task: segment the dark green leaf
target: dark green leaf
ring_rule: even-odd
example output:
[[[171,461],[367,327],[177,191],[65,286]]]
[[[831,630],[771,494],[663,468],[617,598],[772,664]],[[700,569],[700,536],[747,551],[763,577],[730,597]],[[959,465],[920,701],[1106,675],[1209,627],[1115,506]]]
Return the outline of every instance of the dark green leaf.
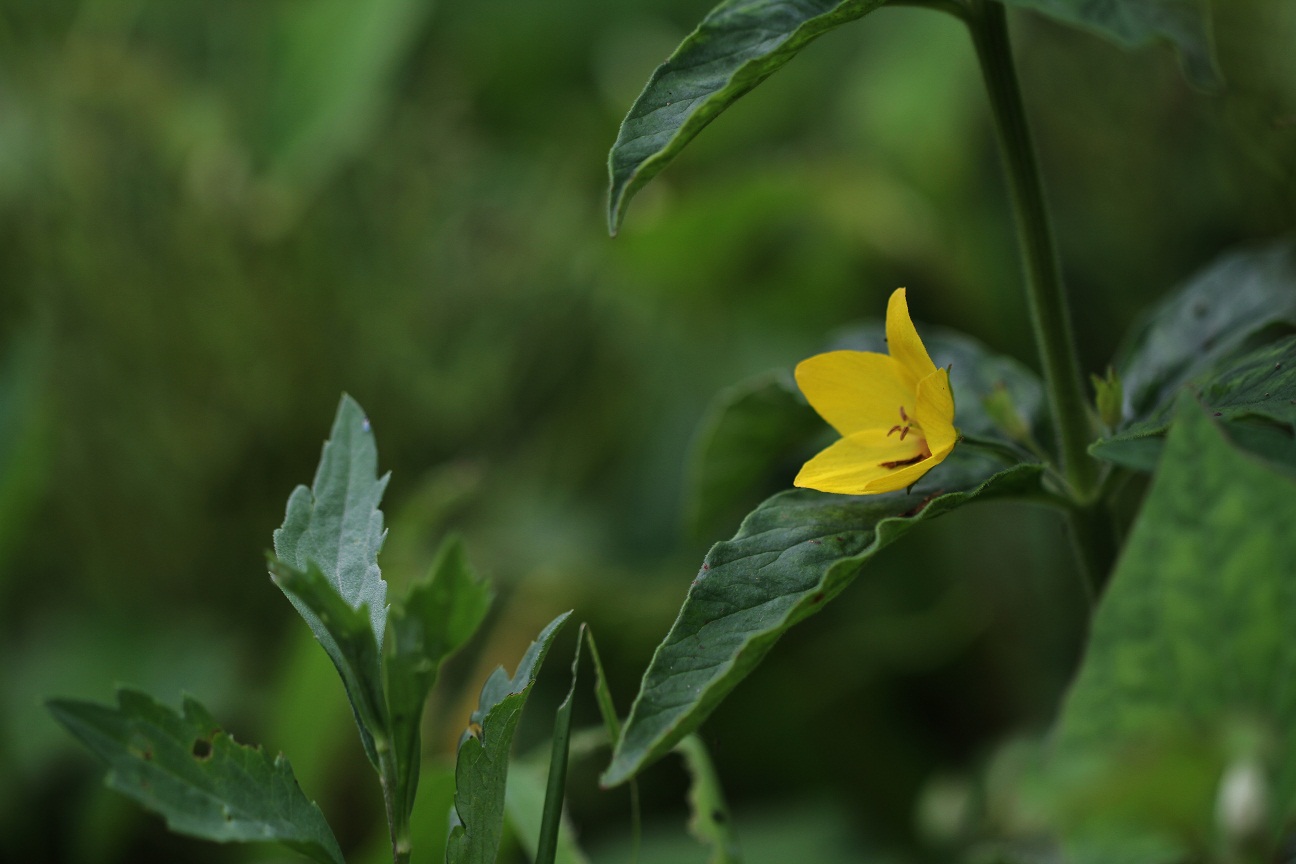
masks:
[[[615,234],[633,194],[668,164],[710,121],[788,61],[818,36],[883,6],[884,0],[725,0],[713,9],[661,67],[657,68],[625,118],[609,156],[609,228]]]
[[[571,733],[572,710],[579,668],[582,646],[586,629],[582,623],[577,640],[572,664],[571,685],[566,697],[557,710],[553,729],[551,751],[542,816],[534,860],[535,864],[554,864],[558,846],[563,810]]]
[[[494,595],[488,583],[477,579],[467,560],[462,542],[456,537],[444,542],[427,578],[414,585],[403,602],[392,605],[389,618],[392,632],[386,659],[386,680],[392,744],[397,770],[395,806],[397,819],[402,825],[413,807],[418,784],[421,759],[420,725],[426,700],[434,686],[442,663],[474,634],[488,611]]]
[[[342,864],[343,857],[332,832],[318,807],[304,796],[284,755],[272,760],[263,750],[237,744],[196,700],[185,698],[183,717],[142,693],[119,689],[117,708],[73,700],[52,700],[47,704],[57,720],[109,765],[107,784],[164,817],[171,831],[218,842],[279,842],[323,864]]]
[[[784,487],[796,469],[790,465],[786,477],[778,479],[779,468],[804,454],[805,443],[824,430],[824,424],[801,397],[791,376],[785,372],[765,373],[721,391],[712,402],[691,447],[688,524],[696,536],[712,536],[722,527],[732,528],[742,515],[775,489],[761,487],[781,479]]]
[[[1229,435],[1243,445],[1278,462],[1293,466],[1293,432],[1296,428],[1296,336],[1288,336],[1225,360],[1187,384],[1213,416],[1226,422]],[[1100,458],[1140,470],[1150,471],[1154,468],[1173,415],[1163,410],[1150,418],[1127,425],[1120,433],[1096,442],[1090,451]]]
[[[1263,330],[1277,326],[1296,327],[1296,247],[1289,241],[1228,254],[1195,276],[1154,310],[1135,328],[1114,363],[1125,392],[1125,426],[1169,414],[1182,386],[1248,346]]]
[[[271,577],[298,609],[321,627],[328,637],[326,648],[343,682],[368,756],[375,767],[379,764],[375,739],[386,739],[388,726],[382,679],[380,651],[370,625],[371,620],[366,607],[354,608],[339,595],[333,584],[312,561],[306,571],[299,570],[277,559],[270,558]]]
[[[529,648],[511,679],[501,667],[495,670],[484,685],[477,708],[472,714],[470,727],[461,738],[457,757],[455,806],[446,854],[447,864],[494,864],[502,836],[505,807],[505,790],[512,740],[527,698],[543,661],[558,631],[570,616],[570,611],[555,619],[539,635]]]
[[[344,394],[339,405],[330,438],[325,444],[312,487],[298,486],[289,497],[284,523],[273,535],[275,555],[295,570],[306,571],[312,563],[320,569],[337,592],[352,608],[367,606],[374,638],[381,649],[386,623],[386,587],[376,560],[384,539],[383,516],[378,507],[390,475],[377,478],[377,450],[369,422],[360,406],[349,396]],[[329,632],[310,612],[293,602],[332,657]]]
[[[1296,673],[1290,622],[1296,618],[1296,581],[1292,580],[1296,535],[1291,529],[1296,482],[1230,445],[1217,424],[1190,396],[1183,397],[1145,504],[1096,616],[1083,665],[1063,708],[1056,736],[1057,755],[1075,765],[1107,760],[1124,782],[1131,774],[1131,758],[1146,762],[1163,751],[1174,756],[1159,770],[1193,772],[1195,793],[1176,797],[1198,807],[1187,823],[1208,824],[1225,740],[1241,721],[1259,726],[1272,743],[1273,801],[1279,821],[1296,812],[1296,692],[1286,684]],[[1158,795],[1147,795],[1148,812],[1164,812],[1164,786]],[[1208,754],[1212,764],[1198,770],[1195,754]],[[1129,817],[1118,799],[1111,805],[1125,812],[1107,814],[1114,819]]]
[[[713,765],[705,746],[699,737],[691,734],[683,738],[674,748],[682,757],[690,777],[689,802],[692,813],[689,824],[690,830],[700,841],[712,848],[709,864],[740,864],[742,859],[732,819]]]
[[[1187,76],[1197,85],[1208,88],[1219,86],[1220,76],[1214,56],[1208,0],[1116,0],[1112,2],[1094,2],[1090,0],[1003,0],[1008,5],[1034,9],[1066,23],[1076,25],[1103,35],[1126,47],[1136,47],[1162,38],[1177,46]]]
[[[654,655],[603,781],[606,786],[621,783],[664,754],[701,723],[727,693],[756,666],[785,631],[840,593],[876,552],[919,523],[975,500],[1039,496],[1042,466],[1024,463],[1011,467],[961,446],[907,492],[857,497],[798,490],[776,494],[747,517],[735,538],[712,547],[690,589],[675,624]]]

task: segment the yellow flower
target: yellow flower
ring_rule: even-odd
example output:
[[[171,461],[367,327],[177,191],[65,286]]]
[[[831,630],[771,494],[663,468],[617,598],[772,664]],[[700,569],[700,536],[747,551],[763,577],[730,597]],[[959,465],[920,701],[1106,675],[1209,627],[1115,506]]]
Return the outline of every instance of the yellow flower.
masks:
[[[920,340],[907,309],[905,288],[894,291],[887,307],[886,331],[889,354],[843,350],[817,355],[799,363],[795,371],[797,383],[813,408],[844,437],[807,462],[794,480],[795,486],[842,494],[876,494],[909,487],[949,455],[959,435],[953,425],[954,405],[946,369],[937,369]]]

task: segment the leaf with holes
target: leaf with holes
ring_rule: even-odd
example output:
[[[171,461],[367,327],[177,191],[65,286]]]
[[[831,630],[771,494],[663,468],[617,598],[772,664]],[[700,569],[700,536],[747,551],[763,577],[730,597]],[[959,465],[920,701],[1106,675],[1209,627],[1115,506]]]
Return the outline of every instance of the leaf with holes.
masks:
[[[183,717],[141,692],[119,689],[117,707],[72,700],[51,700],[47,704],[57,720],[109,766],[106,784],[132,798],[146,808],[165,817],[171,831],[217,842],[279,842],[322,864],[342,864],[343,857],[332,832],[318,807],[303,794],[284,755],[271,759],[263,750],[237,744],[196,700],[185,698]]]
[[[483,686],[477,709],[471,715],[470,728],[461,736],[456,763],[455,804],[446,855],[446,864],[494,864],[502,838],[505,809],[505,790],[513,736],[520,721],[522,711],[543,661],[557,633],[570,616],[570,612],[561,615],[544,628],[525,654],[512,679],[499,666]]]

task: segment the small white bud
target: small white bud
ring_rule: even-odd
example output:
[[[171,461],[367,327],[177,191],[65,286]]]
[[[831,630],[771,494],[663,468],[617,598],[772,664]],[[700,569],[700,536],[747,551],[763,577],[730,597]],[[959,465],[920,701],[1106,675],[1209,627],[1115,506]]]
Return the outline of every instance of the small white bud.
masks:
[[[1216,799],[1216,822],[1229,841],[1238,842],[1255,837],[1266,825],[1269,807],[1267,782],[1258,760],[1251,758],[1241,758],[1232,763],[1221,778]]]

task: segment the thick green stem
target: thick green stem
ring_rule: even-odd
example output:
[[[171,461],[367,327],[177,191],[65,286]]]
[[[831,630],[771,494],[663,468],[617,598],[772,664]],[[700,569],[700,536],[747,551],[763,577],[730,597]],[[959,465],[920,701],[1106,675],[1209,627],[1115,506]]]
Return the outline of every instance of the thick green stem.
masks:
[[[995,0],[973,0],[965,17],[972,35],[988,92],[999,137],[1020,244],[1031,323],[1043,371],[1060,452],[1062,470],[1077,502],[1087,503],[1093,498],[1098,480],[1097,463],[1086,453],[1092,429],[1061,277],[1039,171],[1011,51],[1004,6]]]

